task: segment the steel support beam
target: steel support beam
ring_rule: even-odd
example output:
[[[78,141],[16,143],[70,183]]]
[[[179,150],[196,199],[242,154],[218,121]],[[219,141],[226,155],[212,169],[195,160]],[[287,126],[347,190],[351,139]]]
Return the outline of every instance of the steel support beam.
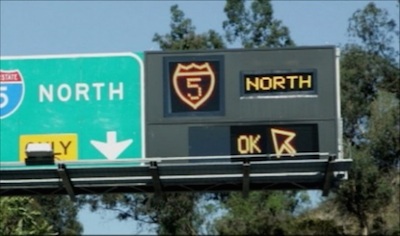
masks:
[[[58,173],[60,177],[62,180],[63,185],[66,190],[72,201],[75,201],[76,199],[73,185],[67,172],[67,170],[65,164],[59,164],[58,167]]]
[[[330,157],[329,155],[329,159],[326,167],[324,181],[323,183],[322,196],[326,197],[327,196],[328,196],[331,186],[331,184],[333,177],[333,162],[336,158],[336,156],[335,155],[331,155]]]
[[[244,160],[243,163],[243,178],[242,193],[244,198],[247,198],[249,193],[250,187],[250,161],[248,160]]]
[[[152,161],[154,162],[150,162],[149,170],[152,177],[153,183],[154,191],[156,198],[160,198],[164,200],[165,200],[165,196],[163,195],[162,186],[159,174],[158,166],[156,161]]]

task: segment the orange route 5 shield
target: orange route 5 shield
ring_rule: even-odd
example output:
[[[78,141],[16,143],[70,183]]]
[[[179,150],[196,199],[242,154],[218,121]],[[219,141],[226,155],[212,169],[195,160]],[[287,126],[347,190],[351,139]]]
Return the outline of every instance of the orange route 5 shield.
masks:
[[[208,100],[213,92],[215,88],[215,75],[210,66],[209,63],[206,62],[201,64],[193,63],[186,66],[181,63],[179,63],[174,73],[173,78],[173,86],[174,90],[178,96],[181,100],[183,102],[195,110],[196,110]]]
[[[221,57],[201,59],[203,58],[181,58],[169,61],[167,61],[166,67],[168,71],[164,74],[168,76],[167,81],[167,98],[168,102],[166,111],[167,115],[189,115],[193,113],[199,114],[210,115],[221,114],[222,110],[221,92],[222,84],[222,71],[221,73],[222,62]]]

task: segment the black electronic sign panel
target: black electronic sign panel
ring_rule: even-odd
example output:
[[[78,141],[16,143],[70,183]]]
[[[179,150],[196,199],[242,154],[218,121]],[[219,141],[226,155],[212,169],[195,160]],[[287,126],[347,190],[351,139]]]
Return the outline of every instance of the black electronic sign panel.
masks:
[[[309,153],[305,159],[318,158],[317,154],[319,151],[318,124],[299,124],[281,125],[282,124],[273,125],[257,124],[255,125],[210,126],[193,126],[188,128],[188,136],[189,156],[223,156],[230,155],[234,156],[241,155],[254,155],[267,154],[272,159],[282,160],[285,159],[304,159],[297,154]]]
[[[319,152],[317,125],[313,124],[301,125],[257,125],[235,126],[230,126],[230,139],[231,155],[271,154],[273,155],[278,159],[286,157],[293,157],[299,153],[315,153]]]
[[[323,46],[319,47],[300,47],[273,49],[252,49],[149,52],[145,52],[145,107],[146,157],[172,157],[260,154],[271,154],[278,158],[298,157],[303,153],[329,153],[337,155],[341,150],[341,123],[338,71],[338,50],[332,46]],[[316,158],[314,154],[303,158]]]

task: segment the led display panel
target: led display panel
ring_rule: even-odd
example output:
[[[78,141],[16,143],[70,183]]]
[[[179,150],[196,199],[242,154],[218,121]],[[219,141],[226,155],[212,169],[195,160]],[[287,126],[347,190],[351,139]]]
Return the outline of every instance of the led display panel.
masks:
[[[339,61],[338,50],[333,46],[315,46],[266,49],[232,49],[176,51],[151,51],[145,53],[145,83],[146,157],[174,157],[259,154],[273,155],[277,158],[291,158],[290,153],[299,158],[298,153],[327,153],[340,156],[342,136],[340,106]],[[303,158],[314,158],[316,155],[308,155]]]
[[[165,116],[219,115],[223,114],[223,99],[222,95],[223,75],[221,71],[223,68],[223,57],[219,56],[211,57],[168,57],[164,59],[164,101],[166,101],[165,108]]]

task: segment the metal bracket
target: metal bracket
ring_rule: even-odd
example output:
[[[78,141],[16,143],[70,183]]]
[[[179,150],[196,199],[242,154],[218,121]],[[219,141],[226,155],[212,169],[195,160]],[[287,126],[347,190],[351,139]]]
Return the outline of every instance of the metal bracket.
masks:
[[[326,197],[327,196],[328,196],[330,188],[331,188],[331,184],[334,173],[333,172],[333,166],[332,164],[335,159],[336,159],[336,155],[330,155],[328,161],[325,172],[324,182],[323,183],[322,196]]]
[[[75,201],[76,199],[74,191],[74,188],[72,183],[67,172],[67,170],[65,164],[59,164],[58,167],[58,173],[69,196],[72,201]]]
[[[150,162],[149,170],[153,180],[153,185],[156,198],[162,198],[164,201],[165,199],[165,195],[163,195],[162,186],[159,174],[157,162],[155,161],[151,161],[153,162]]]
[[[246,160],[243,160],[243,183],[242,190],[243,198],[247,198],[249,193],[250,185],[250,161],[248,159],[244,159]]]

